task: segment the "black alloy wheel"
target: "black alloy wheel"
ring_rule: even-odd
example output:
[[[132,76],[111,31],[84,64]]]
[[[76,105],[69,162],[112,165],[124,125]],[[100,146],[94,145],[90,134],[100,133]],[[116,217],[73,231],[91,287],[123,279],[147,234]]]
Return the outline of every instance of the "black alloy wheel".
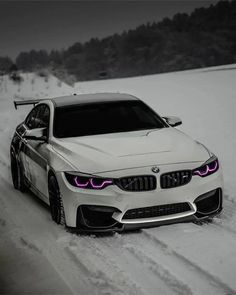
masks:
[[[52,175],[49,177],[48,184],[49,198],[51,215],[53,221],[54,221],[58,224],[65,226],[65,216],[63,204],[61,197],[58,183],[55,176],[53,175]]]
[[[14,153],[11,153],[11,169],[12,181],[15,189],[19,190],[22,192],[24,192],[26,190],[26,186],[24,176],[21,167],[20,163],[18,162]]]

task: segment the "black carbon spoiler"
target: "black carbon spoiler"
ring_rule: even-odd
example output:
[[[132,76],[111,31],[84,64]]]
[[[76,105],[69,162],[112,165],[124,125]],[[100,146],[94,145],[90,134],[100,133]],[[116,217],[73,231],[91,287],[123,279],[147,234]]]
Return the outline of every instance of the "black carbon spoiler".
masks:
[[[14,102],[15,109],[17,109],[18,106],[27,105],[31,105],[31,104],[35,106],[40,100],[39,99],[37,100],[29,100],[15,101]]]

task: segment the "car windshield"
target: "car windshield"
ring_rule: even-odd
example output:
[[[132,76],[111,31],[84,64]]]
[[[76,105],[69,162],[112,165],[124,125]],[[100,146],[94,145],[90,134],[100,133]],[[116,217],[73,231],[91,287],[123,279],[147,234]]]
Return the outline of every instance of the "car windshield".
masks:
[[[102,134],[124,132],[162,128],[169,126],[156,113],[145,104],[142,101],[123,101],[96,103],[92,103],[69,106],[57,107],[55,109],[54,124],[54,136],[58,138],[75,137]]]

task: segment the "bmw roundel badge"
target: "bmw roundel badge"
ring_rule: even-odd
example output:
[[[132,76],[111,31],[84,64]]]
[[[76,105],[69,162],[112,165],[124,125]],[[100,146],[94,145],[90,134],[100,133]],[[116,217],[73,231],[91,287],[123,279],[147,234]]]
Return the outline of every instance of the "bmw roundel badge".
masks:
[[[157,173],[161,170],[156,166],[155,166],[154,167],[153,166],[151,170],[153,171],[151,172]]]

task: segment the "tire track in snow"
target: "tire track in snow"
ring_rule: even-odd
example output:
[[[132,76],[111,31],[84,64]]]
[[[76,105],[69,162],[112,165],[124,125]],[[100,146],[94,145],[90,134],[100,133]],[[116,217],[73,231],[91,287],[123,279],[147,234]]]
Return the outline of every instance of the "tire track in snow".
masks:
[[[42,254],[42,250],[40,249],[34,244],[30,241],[29,241],[21,236],[20,238],[20,242],[22,245],[30,250],[32,250],[40,254]]]
[[[150,256],[143,252],[139,250],[137,246],[136,239],[133,239],[133,235],[137,235],[130,233],[122,235],[117,234],[112,238],[116,240],[117,248],[119,250],[120,254],[116,260],[116,263],[121,267],[126,268],[127,274],[132,277],[142,284],[145,294],[157,294],[157,289],[159,294],[169,294],[192,295],[191,290],[185,284],[178,280],[164,267],[156,261],[153,261]],[[104,238],[99,241],[102,248],[106,247],[106,252],[112,255],[112,252],[109,246],[110,244],[110,239]],[[130,263],[130,265],[126,264],[128,260]],[[140,235],[141,233],[137,234]]]
[[[45,245],[45,239],[42,237],[36,237],[35,232],[33,234],[35,222],[42,222],[43,221],[38,219],[38,212],[40,219],[48,212],[42,212],[38,202],[36,202],[30,194],[23,194],[13,189],[10,183],[9,179],[2,179],[8,189],[6,187],[6,195],[9,195],[8,199],[14,206],[12,207],[7,204],[6,209],[10,208],[14,210],[10,213],[14,215],[14,211],[18,210],[20,216],[15,216],[15,219],[21,219],[20,211],[25,213],[23,220],[14,222],[18,225],[22,223],[22,227],[28,220],[34,220],[34,223],[30,226],[30,232],[28,229],[28,225],[22,230],[21,225],[15,233],[22,245],[22,239],[28,243],[33,240],[35,245],[39,246],[43,255],[45,255],[50,262],[57,270],[71,288],[74,294],[78,294],[78,288],[75,283],[77,274],[79,278],[83,278],[92,285],[100,290],[98,294],[128,294],[134,295],[143,293],[139,287],[135,282],[127,283],[127,279],[125,277],[125,269],[117,270],[108,267],[108,272],[113,273],[113,277],[120,277],[122,270],[124,273],[124,277],[122,285],[126,292],[116,286],[121,285],[121,281],[112,279],[103,272],[98,270],[97,272],[89,271],[88,267],[86,267],[86,260],[83,264],[82,258],[80,257],[76,259],[76,254],[68,249],[64,249],[64,253],[60,253],[60,249],[56,248],[53,241],[47,238],[47,242]],[[111,258],[105,258],[100,255],[100,263],[102,262],[108,264],[112,263],[108,260]],[[73,279],[67,271],[70,268],[74,273]],[[34,207],[31,212],[27,210],[31,204]],[[88,246],[88,244],[80,250],[83,252]],[[93,248],[87,255],[91,255],[94,250]],[[58,226],[52,223],[52,227],[58,228]],[[90,268],[97,266],[93,262]],[[44,232],[42,236],[48,235],[48,232]],[[143,266],[139,264],[139,268],[143,270]],[[88,277],[92,277],[92,279],[88,281]],[[162,294],[169,294],[169,291]],[[112,284],[107,283],[112,281]],[[96,241],[94,238],[92,242]],[[14,201],[12,198],[14,195]],[[96,259],[96,256],[92,257]]]
[[[124,286],[128,288],[128,290],[131,290],[130,294],[134,294],[135,295],[139,294],[141,295],[145,295],[145,293],[142,289],[140,285],[136,282],[132,280],[127,272],[126,268],[120,268],[113,257],[118,253],[113,253],[113,255],[108,255],[108,251],[104,250],[104,246],[99,243],[100,239],[98,238],[99,239],[94,239],[90,240],[90,243],[92,250],[96,255],[98,257],[108,266],[108,268],[115,272],[113,274],[119,278],[118,282],[119,282]],[[119,260],[119,255],[118,258]]]
[[[130,244],[126,244],[125,247],[126,249],[140,261],[140,263],[146,265],[146,267],[163,280],[166,284],[168,286],[177,294],[182,295],[189,295],[193,294],[190,288],[184,283],[171,274],[168,269],[167,269],[156,261],[151,258],[152,257],[146,254],[148,253],[144,253],[142,250],[138,249],[137,245]]]
[[[51,221],[49,212],[44,208],[29,194],[22,194],[10,187],[8,182],[3,180],[1,188],[1,192],[7,197],[5,199],[0,198],[1,203],[5,203],[5,214],[11,219],[13,218],[14,230],[14,236],[18,241],[21,246],[33,245],[40,249],[41,254],[47,257],[47,259],[71,289],[74,294],[94,294],[96,289],[96,294],[131,294],[129,295],[143,294],[134,283],[127,282],[125,274],[113,267],[112,262],[106,260],[109,259],[101,253],[95,239],[87,239],[76,236],[78,242],[79,248],[72,244],[66,249],[61,244],[59,240],[66,236],[68,243],[73,242],[73,234],[65,232],[63,228],[59,227]],[[55,239],[56,234],[60,237]],[[102,265],[101,271],[99,265]],[[18,214],[14,215],[17,210]],[[33,222],[28,223],[31,219]]]
[[[173,252],[169,246],[158,242],[154,239],[152,235],[148,234],[145,230],[141,232],[140,236],[133,236],[128,245],[123,246],[129,249],[138,257],[145,261],[154,271],[159,272],[162,277],[167,281],[178,294],[224,294],[224,290],[217,285],[217,287],[214,282],[211,284],[208,278],[205,274],[201,272],[199,273],[193,265],[191,265]]]
[[[134,294],[156,294],[156,289],[161,290],[159,294],[175,294],[162,278],[158,277],[154,272],[145,267],[145,265],[138,259],[134,255],[130,255],[130,251],[126,249],[123,240],[129,238],[125,235],[115,234],[114,236],[110,237],[96,238],[96,248],[99,244],[99,249],[103,252],[102,256],[106,257],[106,261],[110,261],[118,269],[123,272],[127,279],[132,282],[132,285],[140,292]],[[111,247],[111,243],[114,243],[115,247]]]
[[[150,239],[156,243],[156,245],[164,249],[169,249],[170,252],[171,250],[171,255],[176,258],[181,262],[187,266],[185,267],[191,267],[195,274],[195,280],[197,276],[199,276],[204,280],[200,280],[200,283],[203,283],[205,279],[205,281],[210,282],[211,287],[214,287],[214,292],[207,294],[236,294],[235,290],[231,288],[226,284],[219,278],[203,268],[183,255],[174,250],[170,245],[166,243],[154,234],[150,232],[152,230],[143,230],[144,235],[149,239]]]
[[[3,213],[6,220],[12,224],[12,231],[7,234],[15,240],[19,247],[26,246],[22,244],[22,239],[35,246],[41,251],[41,255],[47,258],[48,261],[61,278],[62,281],[69,287],[73,294],[93,294],[93,290],[94,290],[87,280],[87,276],[79,269],[64,250],[64,249],[60,247],[56,241],[58,236],[65,236],[65,229],[51,222],[50,218],[49,211],[42,207],[34,198],[34,197],[28,194],[22,194],[10,187],[4,179],[1,184],[0,190],[3,196],[4,194],[4,199],[0,197],[0,201],[4,204],[5,208]],[[14,213],[18,211],[18,215]]]
[[[103,271],[99,270],[93,270],[96,266],[90,261],[86,258],[86,255],[82,257],[78,257],[75,251],[73,251],[69,248],[67,246],[66,250],[70,258],[76,263],[77,267],[81,270],[83,270],[83,273],[88,276],[87,277],[88,280],[94,287],[95,294],[122,294],[122,290],[114,283],[114,280]],[[92,263],[92,269],[90,269],[91,265]]]
[[[224,194],[223,201],[223,206],[224,208],[224,204],[225,200],[232,204],[236,205],[236,199],[229,196],[230,195]]]
[[[235,200],[233,200],[227,197],[225,197],[223,205],[223,209],[221,214],[220,217],[221,219],[225,221],[229,221],[233,219],[231,218],[235,218],[236,220],[236,204]]]
[[[4,219],[0,218],[0,226],[5,227],[6,225],[6,221]]]
[[[208,226],[212,228],[217,228],[221,230],[227,231],[229,233],[233,235],[236,235],[236,230],[235,230],[229,225],[224,223],[224,221],[219,218],[215,219],[211,222],[206,224],[200,225],[197,226],[204,226],[202,227]],[[235,226],[234,227],[235,229]]]
[[[76,236],[71,239],[68,246],[66,246],[66,250],[74,259],[78,265],[79,268],[83,268],[89,279],[94,286],[98,288],[100,294],[126,294],[135,295],[139,294],[141,295],[145,294],[140,290],[142,289],[136,283],[131,281],[125,272],[125,269],[121,269],[115,264],[113,259],[107,255],[106,251],[104,251],[99,243],[97,238],[86,237],[80,236]]]
[[[236,203],[227,198],[225,198],[222,212],[218,216],[214,217],[212,221],[201,224],[199,225],[202,226],[217,227],[230,233],[234,235],[236,235],[235,225],[236,221]]]

